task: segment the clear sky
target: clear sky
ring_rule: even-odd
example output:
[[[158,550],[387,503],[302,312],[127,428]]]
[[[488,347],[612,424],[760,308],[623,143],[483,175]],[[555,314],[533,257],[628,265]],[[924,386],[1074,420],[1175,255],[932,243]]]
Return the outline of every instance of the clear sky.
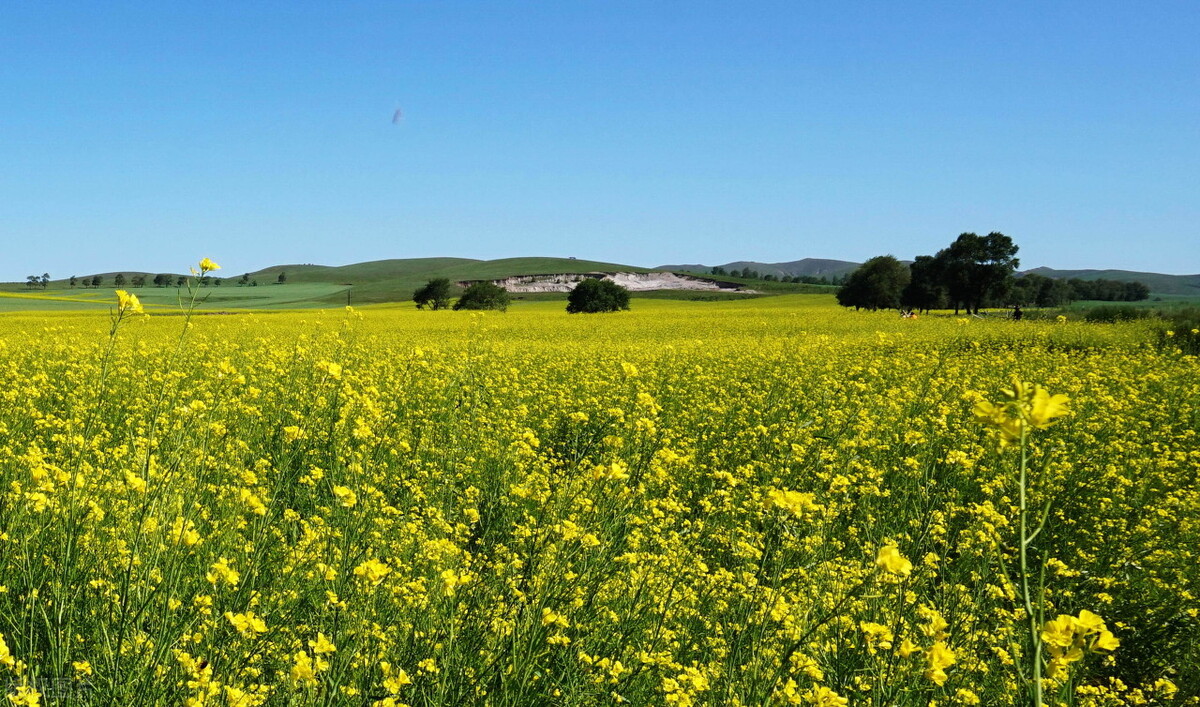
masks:
[[[227,276],[279,263],[343,264],[383,258],[569,256],[641,265],[759,261],[931,254],[965,231],[1003,231],[1020,246],[1021,267],[1116,268],[1184,274],[1200,270],[1200,2],[1178,2],[754,2],[567,0],[536,2],[209,0],[199,2],[7,2],[0,25],[0,280],[49,271],[53,277],[118,270],[181,271],[204,255],[221,263]]]

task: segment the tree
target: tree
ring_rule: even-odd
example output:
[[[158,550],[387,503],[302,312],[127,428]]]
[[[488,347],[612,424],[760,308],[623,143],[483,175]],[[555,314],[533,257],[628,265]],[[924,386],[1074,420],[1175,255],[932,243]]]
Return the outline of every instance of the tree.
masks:
[[[415,291],[413,295],[413,300],[419,310],[428,307],[433,310],[439,310],[449,307],[452,289],[449,279],[445,278],[435,278],[429,280],[426,285]]]
[[[131,282],[132,286],[136,288],[140,288],[144,287],[146,280],[146,276],[143,274],[139,274],[131,277]]]
[[[69,279],[69,284],[71,288],[75,288],[78,284],[78,280],[76,276],[72,275]]]
[[[27,287],[31,289],[35,287],[40,285],[40,277],[36,275],[28,275],[27,278]]]
[[[843,306],[873,310],[892,308],[899,309],[901,305],[901,296],[911,277],[908,267],[889,254],[869,259],[851,274],[836,296],[839,303]]]
[[[119,289],[123,288],[126,283],[126,276],[122,273],[118,273],[114,278],[114,287]]]
[[[244,273],[239,282],[239,286],[245,286],[249,285],[250,281],[250,273]]]
[[[502,287],[490,282],[481,281],[470,285],[454,305],[453,310],[498,310],[505,311],[510,301],[509,293]]]
[[[286,271],[281,271],[277,278],[277,284],[285,284],[287,279]]]
[[[41,288],[46,289],[50,281],[50,275],[47,273],[43,273],[40,279]]]
[[[1007,235],[997,232],[993,232],[984,237],[971,233],[962,233],[949,247],[938,252],[935,258],[941,273],[941,278],[957,313],[960,308],[965,308],[967,313],[978,312],[988,298],[1002,294],[1010,284],[1013,273],[1020,263],[1015,256],[1018,248]]]
[[[187,283],[187,276],[181,275],[176,277],[175,282],[176,287],[180,288],[184,287]]]
[[[97,288],[101,286],[103,279],[101,275],[96,275],[91,278],[91,284],[93,288]]]
[[[173,277],[168,274],[156,274],[152,281],[155,286],[160,287],[169,286]]]
[[[909,267],[910,273],[910,281],[901,294],[901,305],[906,308],[926,312],[932,309],[943,308],[946,304],[946,295],[944,286],[940,283],[940,274],[937,263],[933,256],[923,255],[917,257]]]
[[[612,312],[629,309],[630,295],[629,291],[624,287],[611,280],[589,277],[578,283],[572,290],[568,296],[567,313],[591,313]]]

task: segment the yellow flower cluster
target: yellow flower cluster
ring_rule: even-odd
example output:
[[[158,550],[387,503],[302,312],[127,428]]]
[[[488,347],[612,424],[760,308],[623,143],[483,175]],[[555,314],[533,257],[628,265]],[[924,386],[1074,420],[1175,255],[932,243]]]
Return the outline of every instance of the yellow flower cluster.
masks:
[[[1097,615],[1087,610],[1081,610],[1077,616],[1062,614],[1052,620],[1047,621],[1042,628],[1041,637],[1048,649],[1051,659],[1047,677],[1053,679],[1060,677],[1067,666],[1082,659],[1086,652],[1109,652],[1117,649],[1121,643],[1107,628],[1105,622]]]
[[[1027,429],[1046,429],[1058,419],[1069,414],[1067,407],[1070,398],[1063,394],[1052,395],[1039,386],[1014,379],[1010,388],[1002,389],[1003,399],[998,403],[981,400],[975,404],[974,413],[979,421],[997,429],[1002,446],[1009,446],[1019,441]]]
[[[118,303],[117,307],[119,315],[134,314],[145,314],[144,309],[137,295],[119,289],[115,291]]]

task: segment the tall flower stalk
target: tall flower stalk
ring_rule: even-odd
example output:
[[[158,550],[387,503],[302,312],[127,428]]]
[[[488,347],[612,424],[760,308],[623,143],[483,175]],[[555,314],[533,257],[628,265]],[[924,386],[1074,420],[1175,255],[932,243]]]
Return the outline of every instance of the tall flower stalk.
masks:
[[[1027,614],[1032,652],[1032,678],[1033,706],[1040,707],[1043,703],[1042,658],[1043,643],[1041,627],[1044,617],[1041,573],[1036,599],[1030,585],[1032,573],[1029,560],[1029,547],[1045,527],[1049,507],[1047,503],[1033,529],[1029,506],[1028,441],[1030,430],[1046,429],[1068,413],[1068,397],[1061,394],[1051,395],[1039,386],[1014,379],[1011,388],[1002,390],[1001,402],[979,401],[974,408],[976,419],[997,431],[999,444],[1002,449],[1017,445],[1021,451],[1018,482],[1019,502],[1019,556],[1022,599]]]

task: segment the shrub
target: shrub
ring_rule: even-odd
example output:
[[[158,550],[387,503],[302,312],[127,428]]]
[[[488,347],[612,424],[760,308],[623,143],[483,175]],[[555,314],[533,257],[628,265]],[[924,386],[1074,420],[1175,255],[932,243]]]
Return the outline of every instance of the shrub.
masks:
[[[469,286],[453,307],[454,310],[498,310],[505,311],[510,301],[510,296],[504,288],[490,282],[477,282]]]
[[[627,289],[610,280],[595,278],[587,278],[580,282],[571,292],[568,297],[567,313],[588,313],[611,312],[629,309],[630,294]]]

